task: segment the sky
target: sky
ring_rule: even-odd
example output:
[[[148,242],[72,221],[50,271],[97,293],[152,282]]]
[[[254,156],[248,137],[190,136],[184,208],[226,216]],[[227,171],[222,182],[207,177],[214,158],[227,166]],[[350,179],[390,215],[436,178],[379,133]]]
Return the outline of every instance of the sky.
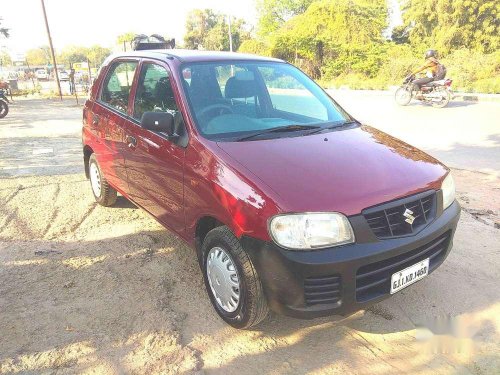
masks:
[[[130,31],[149,35],[155,33],[162,35],[175,37],[179,44],[184,37],[186,15],[190,10],[198,8],[208,8],[240,18],[244,19],[251,24],[256,24],[256,0],[78,0],[45,0],[45,4],[55,50],[59,50],[66,45],[80,45],[89,46],[95,44],[99,44],[106,47],[114,47],[116,38],[120,34]],[[4,18],[1,25],[10,29],[10,39],[0,39],[0,48],[6,49],[11,53],[22,53],[31,48],[35,48],[48,44],[40,0],[3,0],[0,9],[0,18]]]

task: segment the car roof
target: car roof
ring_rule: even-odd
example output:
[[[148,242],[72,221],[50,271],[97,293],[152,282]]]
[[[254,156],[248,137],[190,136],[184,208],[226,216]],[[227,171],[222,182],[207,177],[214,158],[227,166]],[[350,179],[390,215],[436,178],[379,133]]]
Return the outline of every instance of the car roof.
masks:
[[[196,50],[174,49],[158,49],[154,50],[145,50],[126,52],[113,54],[107,61],[120,57],[139,57],[160,59],[175,58],[182,62],[200,62],[223,61],[231,60],[238,61],[256,61],[279,62],[283,62],[283,60],[270,57],[265,57],[256,55],[233,52],[213,51]]]

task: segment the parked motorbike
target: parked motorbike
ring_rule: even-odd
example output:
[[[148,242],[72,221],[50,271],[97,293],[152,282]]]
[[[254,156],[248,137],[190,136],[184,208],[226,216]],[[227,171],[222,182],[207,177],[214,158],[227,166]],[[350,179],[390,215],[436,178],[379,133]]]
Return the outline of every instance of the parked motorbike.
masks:
[[[0,118],[4,118],[8,113],[9,112],[9,108],[8,104],[10,103],[6,95],[6,91],[2,89],[0,89]]]
[[[447,79],[439,80],[431,82],[422,86],[420,91],[415,91],[413,88],[413,84],[414,76],[409,76],[405,78],[402,86],[397,89],[395,95],[395,99],[398,104],[404,106],[408,105],[413,98],[414,98],[437,108],[442,108],[449,104],[452,97],[452,93],[451,89],[452,79]]]

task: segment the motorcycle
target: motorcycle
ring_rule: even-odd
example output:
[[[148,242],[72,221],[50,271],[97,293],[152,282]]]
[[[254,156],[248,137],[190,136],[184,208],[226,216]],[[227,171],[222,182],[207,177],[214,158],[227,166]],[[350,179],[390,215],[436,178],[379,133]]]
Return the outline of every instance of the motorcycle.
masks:
[[[450,79],[446,79],[433,81],[422,86],[418,92],[413,89],[413,84],[414,76],[407,76],[402,85],[396,90],[395,99],[398,104],[404,106],[408,105],[413,98],[414,98],[423,102],[431,105],[436,108],[442,108],[449,104],[452,97],[451,85],[453,81]]]
[[[0,89],[0,118],[4,118],[8,113],[9,112],[9,108],[8,104],[10,103],[6,96],[6,91],[2,89]]]

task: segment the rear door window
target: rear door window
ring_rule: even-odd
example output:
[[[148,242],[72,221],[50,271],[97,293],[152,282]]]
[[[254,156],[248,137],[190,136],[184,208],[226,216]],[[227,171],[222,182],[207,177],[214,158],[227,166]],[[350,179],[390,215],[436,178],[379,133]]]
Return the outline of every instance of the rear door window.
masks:
[[[124,61],[122,62],[117,62],[113,64],[108,72],[104,82],[100,98],[100,101],[122,113],[127,115],[128,102],[132,85],[133,84],[135,72],[138,64],[136,61]]]

